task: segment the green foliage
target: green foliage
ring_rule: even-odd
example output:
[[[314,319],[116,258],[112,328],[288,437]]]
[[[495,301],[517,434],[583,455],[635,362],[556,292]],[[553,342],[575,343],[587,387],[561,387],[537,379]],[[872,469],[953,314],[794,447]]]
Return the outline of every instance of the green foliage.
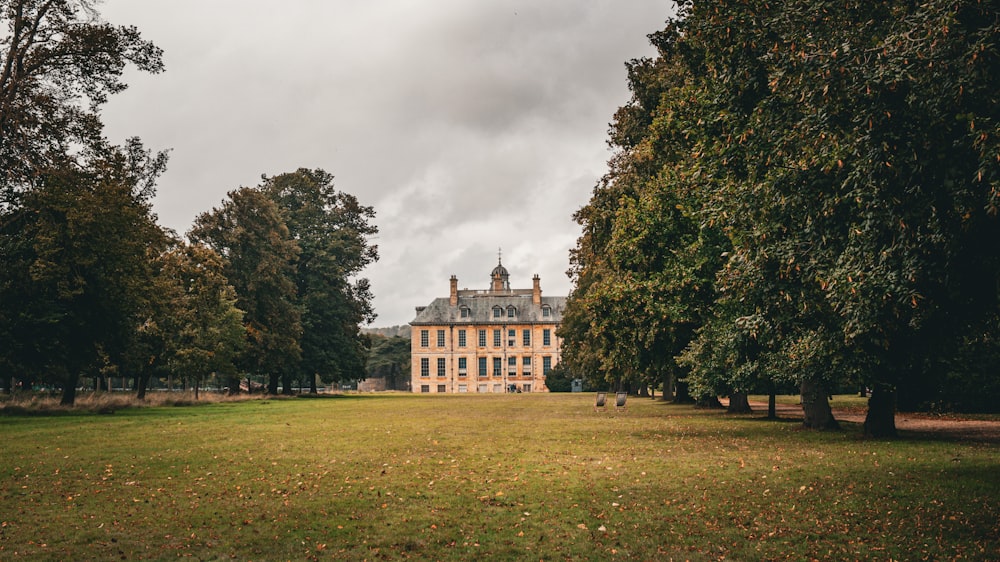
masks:
[[[105,155],[88,163],[86,169],[48,169],[35,188],[22,197],[22,208],[12,213],[1,234],[4,266],[0,290],[5,307],[5,325],[0,328],[8,337],[4,363],[26,375],[25,379],[63,386],[65,403],[72,403],[77,381],[83,371],[94,371],[107,362],[122,363],[144,318],[147,305],[154,298],[151,256],[166,245],[166,236],[153,220],[146,183],[159,172],[159,160],[144,152],[133,140],[128,152],[109,149]],[[147,175],[134,175],[140,169]]]
[[[299,369],[314,382],[317,374],[324,383],[356,379],[364,372],[368,351],[368,338],[360,333],[360,324],[371,322],[375,317],[368,279],[357,277],[366,266],[378,260],[377,247],[368,243],[368,238],[378,232],[371,222],[374,218],[374,208],[361,205],[355,196],[335,190],[332,175],[320,170],[299,169],[295,172],[265,178],[260,190],[277,204],[300,253],[291,275],[297,288],[298,304],[302,314],[301,361]]]
[[[164,170],[166,155],[150,155],[135,138],[120,147],[110,146],[103,137],[99,109],[109,96],[126,88],[121,78],[128,63],[150,73],[162,70],[161,51],[131,27],[118,27],[99,21],[89,0],[28,1],[0,0],[0,26],[5,30],[0,39],[0,303],[0,339],[6,342],[0,355],[0,377],[6,390],[12,372],[30,387],[35,381],[64,387],[64,401],[72,402],[80,371],[96,371],[111,364],[125,363],[133,348],[149,301],[152,273],[149,258],[163,248],[165,239],[149,209],[155,178]]]
[[[411,341],[406,338],[396,336],[388,337],[377,334],[369,334],[371,345],[367,359],[366,378],[385,378],[387,389],[403,390],[409,379],[411,371]]]
[[[576,286],[567,310],[566,355],[575,362],[603,369],[609,379],[635,376],[650,365],[669,365],[669,360],[644,361],[644,352],[655,348],[680,359],[691,371],[692,388],[699,393],[727,393],[797,382],[817,393],[847,383],[894,389],[905,408],[945,402],[960,408],[955,390],[989,387],[995,372],[1000,268],[998,205],[1000,184],[1000,48],[995,41],[1000,21],[993,2],[850,2],[833,7],[815,0],[788,3],[716,1],[684,4],[679,17],[651,39],[660,55],[629,64],[632,101],[617,113],[610,141],[620,149],[590,203],[577,216],[585,230],[574,256]],[[972,384],[954,385],[954,375]]]
[[[243,313],[237,306],[236,292],[223,274],[223,263],[219,255],[205,246],[189,245],[182,242],[158,258],[161,263],[160,275],[167,281],[161,285],[168,297],[164,301],[167,306],[157,320],[162,333],[167,339],[165,347],[165,361],[167,369],[177,378],[196,388],[214,373],[228,380],[231,389],[238,385],[235,361],[246,346]]]
[[[39,171],[60,166],[75,153],[86,153],[107,145],[102,136],[99,108],[109,96],[127,88],[121,78],[128,63],[143,71],[155,73],[163,70],[162,51],[150,42],[143,40],[135,27],[114,26],[100,21],[90,1],[84,0],[2,0],[0,4],[0,26],[5,30],[0,39],[0,169],[1,203],[15,205],[14,192],[34,183]]]
[[[300,247],[291,234],[278,205],[260,189],[242,188],[229,193],[229,198],[221,207],[200,215],[188,235],[194,243],[204,244],[223,257],[225,276],[236,290],[237,308],[244,311],[244,324],[247,343],[240,362],[242,369],[247,372],[269,376],[268,391],[276,395],[280,375],[291,373],[301,356],[300,338],[302,333],[301,309],[298,305],[294,278]],[[285,392],[290,393],[290,384],[286,381]]]

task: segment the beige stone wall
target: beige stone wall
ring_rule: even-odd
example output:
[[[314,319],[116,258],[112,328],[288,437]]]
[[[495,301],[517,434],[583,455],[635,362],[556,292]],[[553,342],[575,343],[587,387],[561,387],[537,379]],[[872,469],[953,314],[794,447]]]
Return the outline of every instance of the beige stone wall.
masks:
[[[412,369],[411,379],[413,392],[442,393],[504,393],[512,387],[523,392],[548,392],[543,371],[546,357],[553,368],[559,363],[561,342],[556,335],[556,324],[491,324],[463,324],[449,325],[412,325],[411,361]],[[480,358],[486,358],[487,376],[480,376]],[[486,330],[485,346],[480,345],[479,330]],[[495,345],[494,329],[500,331],[499,345]],[[544,344],[544,330],[549,330],[549,345]],[[460,345],[460,332],[465,331],[465,346]],[[524,345],[524,330],[529,332],[529,345]],[[499,359],[500,373],[494,371],[495,359]],[[462,357],[465,361],[464,373],[460,368]],[[439,341],[439,331],[443,331],[443,341]],[[510,358],[515,359],[515,365],[510,365]],[[525,358],[529,358],[529,366],[524,364]],[[422,336],[426,330],[426,341]],[[515,333],[510,337],[511,329]]]

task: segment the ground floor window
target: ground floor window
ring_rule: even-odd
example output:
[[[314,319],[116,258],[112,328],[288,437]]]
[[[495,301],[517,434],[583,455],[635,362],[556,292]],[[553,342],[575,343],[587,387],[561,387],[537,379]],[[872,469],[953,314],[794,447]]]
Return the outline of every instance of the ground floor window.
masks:
[[[531,392],[531,384],[525,384],[522,386],[523,392],[527,393],[530,392]]]
[[[429,393],[429,385],[421,385],[420,388],[420,392],[423,393]]]
[[[503,391],[503,387],[501,383],[495,383],[493,386],[493,392],[496,393],[502,393]]]
[[[486,393],[488,390],[488,385],[486,384],[479,384],[477,390],[480,393]]]
[[[466,384],[459,384],[458,387],[458,392],[461,393],[467,393],[468,389]]]
[[[447,392],[447,388],[445,384],[441,384],[437,385],[437,392],[440,393],[445,393]]]

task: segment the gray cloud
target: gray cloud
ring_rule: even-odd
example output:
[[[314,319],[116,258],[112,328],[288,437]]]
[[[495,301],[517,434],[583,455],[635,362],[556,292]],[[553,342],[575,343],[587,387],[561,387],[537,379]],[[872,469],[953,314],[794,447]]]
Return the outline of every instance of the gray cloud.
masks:
[[[580,231],[570,215],[586,202],[596,181],[606,171],[606,128],[616,108],[628,100],[624,61],[654,54],[645,36],[661,27],[673,8],[668,0],[591,1],[405,0],[358,2],[335,0],[289,0],[281,3],[252,0],[106,0],[100,11],[111,23],[135,25],[165,51],[166,73],[156,76],[129,74],[130,89],[112,100],[105,112],[108,138],[116,142],[135,134],[152,149],[172,149],[170,166],[160,183],[155,207],[163,225],[185,232],[196,215],[219,205],[228,190],[258,183],[261,174],[273,175],[303,167],[322,168],[335,175],[337,187],[376,207],[381,261],[366,272],[376,293],[377,325],[403,324],[413,318],[413,308],[445,293],[450,275],[457,274],[463,287],[485,288],[500,246],[514,286],[529,287],[532,274],[540,273],[545,294],[567,294],[568,253]]]

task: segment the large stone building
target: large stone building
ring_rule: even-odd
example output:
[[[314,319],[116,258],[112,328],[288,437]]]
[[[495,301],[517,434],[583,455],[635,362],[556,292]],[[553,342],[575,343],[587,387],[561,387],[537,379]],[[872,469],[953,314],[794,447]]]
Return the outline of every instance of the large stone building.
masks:
[[[560,360],[561,341],[556,334],[566,303],[566,297],[542,297],[538,274],[533,277],[533,287],[529,289],[511,289],[508,272],[500,261],[491,274],[491,287],[487,290],[458,290],[458,279],[453,275],[450,280],[450,296],[435,299],[429,306],[416,308],[417,314],[411,325],[412,391],[420,393],[465,393],[546,392],[545,377]]]

